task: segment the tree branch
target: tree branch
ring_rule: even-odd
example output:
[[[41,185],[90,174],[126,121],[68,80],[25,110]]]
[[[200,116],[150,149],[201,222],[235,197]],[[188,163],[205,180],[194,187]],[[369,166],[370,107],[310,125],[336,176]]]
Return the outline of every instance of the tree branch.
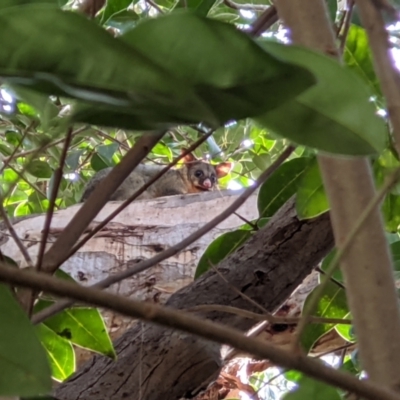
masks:
[[[298,370],[327,383],[352,392],[371,400],[400,400],[400,396],[394,392],[366,381],[361,381],[349,374],[327,367],[321,363],[308,357],[296,355],[290,352],[281,350],[255,339],[244,336],[241,332],[231,328],[195,317],[185,312],[179,311],[145,302],[134,301],[96,289],[84,287],[37,272],[17,270],[2,263],[0,270],[0,281],[51,293],[55,295],[72,297],[87,304],[103,307],[113,310],[125,315],[180,330],[203,337],[221,344],[227,344],[239,350],[252,354],[256,357],[268,359],[285,368]]]

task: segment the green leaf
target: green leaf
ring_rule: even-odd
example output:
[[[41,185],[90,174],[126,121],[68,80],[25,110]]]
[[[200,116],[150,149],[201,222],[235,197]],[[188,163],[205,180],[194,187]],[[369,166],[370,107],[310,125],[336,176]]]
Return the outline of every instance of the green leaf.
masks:
[[[63,381],[69,377],[75,370],[75,354],[71,343],[59,336],[48,327],[42,323],[36,327],[37,332],[41,340],[42,344],[46,350],[49,358],[52,372],[52,377],[59,381]]]
[[[5,137],[7,142],[15,146],[19,145],[20,142],[22,138],[22,134],[20,132],[16,131],[9,130],[5,132]]]
[[[216,239],[209,245],[199,261],[195,274],[195,279],[196,279],[220,262],[235,250],[239,247],[251,236],[251,232],[247,230],[237,230],[232,232],[228,232],[220,236]]]
[[[76,150],[69,152],[65,162],[69,169],[69,170],[74,171],[78,168],[80,158],[84,151],[82,150]]]
[[[114,15],[126,10],[132,3],[132,0],[107,0],[106,6],[102,14],[101,23],[101,25],[105,24]]]
[[[179,8],[183,8],[191,10],[196,11],[197,14],[203,16],[207,16],[208,13],[214,4],[216,0],[179,0],[175,8],[177,9]]]
[[[313,379],[303,375],[298,383],[298,387],[294,390],[288,393],[283,396],[283,400],[304,400],[308,399],[317,400],[342,400],[337,389],[320,381]]]
[[[38,178],[43,178],[47,179],[50,178],[53,172],[51,168],[47,162],[38,160],[32,160],[32,161],[28,163],[26,170],[32,175]]]
[[[265,52],[254,41],[231,25],[216,20],[204,18],[189,12],[177,12],[154,19],[148,19],[121,37],[123,41],[159,65],[163,65],[167,70],[195,88],[197,93],[214,113],[220,123],[235,119],[247,118],[276,107],[297,95],[315,83],[313,76],[306,70],[281,61],[281,57],[276,57]],[[274,96],[265,96],[265,93],[274,93]]]
[[[94,171],[99,171],[105,168],[110,167],[110,165],[106,163],[106,161],[96,153],[91,157],[91,161],[90,164]]]
[[[303,48],[292,46],[280,46],[275,43],[264,41],[260,43],[268,52],[285,60],[290,61],[307,68],[314,73],[317,78],[318,83],[295,99],[287,102],[276,109],[259,116],[255,119],[276,134],[284,137],[296,143],[318,149],[325,152],[338,154],[362,156],[380,153],[386,147],[388,135],[387,129],[382,118],[377,116],[375,107],[369,100],[371,93],[361,78],[347,67],[341,65],[335,60],[322,54]]]
[[[348,67],[356,72],[370,87],[372,92],[376,95],[381,96],[380,85],[374,70],[372,54],[369,44],[366,31],[362,28],[352,24],[348,33],[343,56],[345,62]]]
[[[384,219],[385,225],[386,230],[393,233],[397,232],[399,228],[400,222],[400,196],[392,195],[394,194],[388,193],[385,198],[382,205],[382,211]]]
[[[109,166],[113,165],[112,157],[118,149],[119,145],[118,143],[110,143],[112,144],[98,146],[97,149],[98,154],[100,155],[102,159],[106,161]]]
[[[7,287],[1,284],[0,289],[0,343],[0,396],[34,396],[50,392],[51,388],[50,369],[45,352],[36,335],[34,329],[29,320],[12,295]]]
[[[258,209],[260,217],[272,217],[277,210],[292,196],[296,193],[299,180],[302,175],[312,160],[309,158],[303,157],[288,161],[281,165],[261,187],[258,196]]]
[[[105,104],[130,110],[129,114],[136,122],[135,126],[145,128],[174,120],[202,120],[216,124],[212,111],[200,100],[191,87],[166,71],[162,64],[157,65],[135,49],[112,36],[79,14],[65,11],[39,4],[30,4],[25,6],[4,9],[0,13],[0,32],[10,38],[3,44],[0,56],[0,73],[5,81],[13,85],[25,86],[46,94],[61,95],[99,104]],[[160,115],[158,107],[163,107],[164,112]]]
[[[0,10],[4,8],[21,6],[22,5],[32,3],[46,3],[50,4],[57,5],[57,1],[55,0],[1,0],[0,5]]]
[[[321,264],[321,269],[326,272],[337,251],[335,247],[324,259]],[[339,267],[337,267],[332,277],[333,278],[342,283],[344,283],[344,281],[343,276]]]
[[[304,68],[286,62],[265,52],[245,33],[238,31],[234,26],[188,13],[178,12],[143,22],[123,36],[115,38],[80,15],[41,5],[27,5],[17,8],[7,8],[0,13],[0,34],[9,37],[0,54],[0,73],[4,81],[12,85],[25,86],[43,93],[70,97],[79,100],[72,116],[74,120],[95,124],[144,130],[161,128],[183,123],[195,123],[202,121],[214,128],[230,120],[254,116],[276,107],[309,88],[315,81],[314,76]],[[272,92],[275,96],[264,96]]]
[[[317,317],[334,318],[344,318],[349,312],[346,298],[345,291],[334,283],[330,281],[326,286],[318,304],[316,312],[312,315]],[[313,324],[309,323],[302,334],[301,341],[302,344],[307,354],[318,339],[324,334],[331,330],[336,324]],[[307,310],[311,298],[314,294],[317,288],[316,288],[308,295],[304,305],[303,310]]]
[[[300,219],[306,219],[315,217],[329,210],[329,204],[324,188],[321,175],[320,174],[318,163],[316,159],[314,160],[301,177],[298,186],[296,198],[296,210]]]
[[[341,324],[335,326],[335,329],[342,338],[347,341],[353,343],[357,340],[356,339],[353,333],[353,326],[348,324]],[[345,316],[345,318],[351,319],[351,315],[350,313]]]
[[[116,355],[112,343],[108,334],[102,317],[98,310],[94,308],[80,307],[65,310],[58,314],[47,319],[44,324],[58,335],[67,340],[79,346],[115,359]],[[35,312],[52,304],[50,301],[41,300],[41,304],[39,308],[35,308]]]

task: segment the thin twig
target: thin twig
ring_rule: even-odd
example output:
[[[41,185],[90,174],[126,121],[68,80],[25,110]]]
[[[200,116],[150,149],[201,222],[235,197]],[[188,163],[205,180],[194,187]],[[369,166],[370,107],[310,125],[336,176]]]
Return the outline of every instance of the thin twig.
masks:
[[[210,304],[206,305],[200,305],[185,309],[185,311],[192,312],[214,312],[212,311],[224,312],[233,314],[260,322],[268,321],[272,325],[280,324],[289,325],[295,325],[300,321],[301,317],[284,317],[280,316],[259,314],[246,310],[230,306],[215,304]],[[347,325],[352,324],[352,320],[348,319],[332,318],[314,317],[310,317],[310,323],[319,324],[343,324]]]
[[[5,162],[9,162],[12,158],[17,159],[15,158],[25,157],[34,153],[37,154],[41,151],[49,148],[61,143],[65,140],[65,137],[62,138],[56,141],[47,143],[40,146],[34,149],[15,154],[12,157],[11,155],[3,160]],[[80,128],[79,128],[72,133],[72,137],[88,129],[89,127],[90,126],[86,125]]]
[[[0,174],[2,174],[9,164],[13,159],[15,156],[18,150],[22,145],[23,141],[24,141],[29,130],[32,126],[35,123],[32,121],[29,126],[25,128],[21,138],[17,145],[15,147],[13,151],[9,157],[3,160],[4,162],[3,166],[0,169]]]
[[[343,23],[343,31],[340,35],[339,37],[340,41],[340,47],[339,45],[340,53],[343,54],[348,34],[351,24],[352,17],[354,8],[354,1],[350,0],[348,10],[346,10],[345,17]]]
[[[249,34],[254,37],[260,36],[264,31],[268,29],[275,23],[279,20],[279,18],[275,6],[270,6],[269,8],[265,10],[261,16],[255,21],[252,24],[249,31]]]
[[[0,213],[5,224],[16,244],[23,256],[28,265],[28,266],[32,267],[33,263],[31,258],[26,248],[21,241],[13,226],[12,225],[4,208],[2,199],[0,199]]]
[[[223,3],[227,6],[233,9],[238,10],[260,11],[264,11],[270,8],[272,7],[267,5],[249,4],[243,4],[235,3],[234,1],[230,0],[223,0]]]
[[[262,173],[252,186],[248,188],[228,207],[220,214],[201,228],[177,244],[162,252],[150,259],[142,261],[131,268],[108,277],[92,286],[98,288],[106,288],[112,285],[139,273],[176,254],[197,240],[227,218],[242,205],[259,186],[268,179],[283,162],[291,155],[295,148],[292,146],[288,146],[268,169]],[[36,324],[72,305],[74,301],[66,300],[60,300],[51,306],[43,310],[32,316],[32,322]]]
[[[268,359],[273,363],[285,368],[298,370],[310,376],[342,389],[357,393],[364,398],[372,400],[400,400],[398,393],[368,380],[362,381],[348,373],[336,370],[308,357],[279,349],[272,345],[253,338],[247,337],[241,332],[236,329],[196,317],[186,312],[175,310],[169,307],[164,307],[148,302],[139,302],[98,289],[86,287],[47,275],[43,273],[16,269],[1,263],[0,270],[0,280],[4,282],[50,293],[57,296],[69,297],[97,307],[103,307],[121,314],[193,334],[215,342],[228,345],[262,359]]]
[[[42,238],[40,244],[38,253],[38,257],[36,267],[37,271],[40,271],[49,233],[55,206],[56,206],[56,200],[59,188],[63,175],[63,170],[69,147],[71,142],[72,136],[72,128],[69,128],[67,132],[62,153],[60,158],[59,167],[54,171],[54,175],[53,186],[50,197],[49,206],[46,215],[42,234]]]

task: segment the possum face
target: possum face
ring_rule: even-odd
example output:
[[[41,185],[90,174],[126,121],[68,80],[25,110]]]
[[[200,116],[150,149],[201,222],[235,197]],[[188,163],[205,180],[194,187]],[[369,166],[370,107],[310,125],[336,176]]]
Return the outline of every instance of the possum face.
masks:
[[[214,189],[218,183],[218,179],[228,174],[231,168],[231,163],[223,163],[216,165],[212,165],[208,163],[200,161],[197,161],[186,164],[188,171],[188,176],[189,180],[194,187],[200,191],[210,191]]]

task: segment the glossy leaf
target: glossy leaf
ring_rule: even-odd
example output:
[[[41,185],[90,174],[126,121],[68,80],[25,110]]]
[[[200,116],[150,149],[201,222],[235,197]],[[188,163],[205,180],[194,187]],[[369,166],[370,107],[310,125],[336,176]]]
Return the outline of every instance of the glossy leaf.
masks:
[[[209,245],[204,253],[200,259],[195,274],[195,278],[199,277],[220,262],[235,250],[239,247],[251,236],[251,232],[247,230],[237,230],[232,232],[228,232],[220,236],[216,239]]]
[[[50,178],[53,172],[51,168],[47,162],[38,160],[32,160],[27,166],[26,170],[32,175],[38,178]]]
[[[0,284],[0,372],[0,396],[33,396],[48,393],[51,389],[50,369],[46,354],[38,339],[33,326],[8,289],[5,285]]]
[[[258,196],[258,209],[260,217],[270,217],[292,196],[296,193],[299,181],[304,172],[311,161],[311,158],[301,157],[288,161],[281,165],[261,187]]]
[[[75,370],[75,355],[74,350],[70,342],[62,338],[44,324],[39,324],[36,328],[42,344],[46,350],[51,367],[53,378],[59,381],[63,381],[69,377]]]
[[[108,334],[102,317],[98,310],[94,308],[82,307],[77,307],[65,310],[58,314],[47,319],[44,324],[58,335],[66,340],[70,341],[76,345],[115,359],[116,355],[112,343]],[[35,313],[46,307],[52,304],[52,302],[41,300],[39,307],[35,307]]]
[[[194,87],[198,95],[213,112],[221,123],[234,119],[239,119],[255,115],[276,107],[305,90],[315,82],[313,76],[306,70],[283,62],[263,50],[245,34],[237,30],[234,26],[211,19],[202,18],[193,13],[177,12],[155,19],[150,19],[140,24],[134,29],[122,36],[122,40],[138,51],[144,54],[158,65],[162,65],[170,72]],[[274,93],[274,96],[265,96],[265,93]]]
[[[0,33],[10,38],[0,54],[0,73],[9,84],[23,85],[47,94],[61,95],[78,99],[73,116],[74,120],[93,124],[126,127],[134,129],[158,129],[181,123],[196,123],[202,121],[211,126],[217,126],[230,120],[253,116],[274,108],[309,88],[315,81],[314,76],[304,68],[284,62],[262,50],[248,35],[237,30],[234,26],[190,13],[178,12],[145,21],[119,38],[115,38],[78,14],[59,10],[52,7],[28,5],[19,8],[17,13],[14,8],[3,9],[0,15]],[[266,92],[276,94],[265,97]]]
[[[296,198],[296,210],[300,219],[306,219],[315,217],[329,210],[329,205],[321,177],[317,160],[315,159],[310,166],[309,166],[301,177],[298,183],[298,188]]]
[[[298,382],[298,387],[292,391],[288,393],[283,396],[283,400],[304,400],[308,399],[317,400],[342,400],[337,389],[322,382],[308,377],[303,375]]]
[[[9,39],[3,44],[0,56],[0,73],[6,81],[14,85],[24,86],[49,94],[62,95],[92,102],[131,109],[131,115],[136,116],[138,123],[144,118],[143,127],[147,119],[154,124],[175,119],[171,114],[180,115],[178,119],[192,118],[197,115],[196,120],[215,121],[211,111],[199,100],[193,90],[166,71],[162,64],[156,65],[145,56],[103,30],[77,13],[62,11],[50,6],[30,4],[16,8],[8,8],[0,11],[0,33],[6,34]],[[162,115],[157,117],[160,113],[156,107],[162,107],[164,111]],[[189,107],[195,107],[191,112]]]
[[[346,65],[357,73],[371,88],[371,92],[381,97],[381,92],[379,82],[375,73],[373,64],[372,53],[370,48],[366,31],[362,28],[356,25],[352,25],[349,30],[347,37],[343,57]]]
[[[312,314],[313,316],[329,318],[344,318],[349,312],[346,298],[345,291],[334,283],[330,281],[326,286],[323,294],[319,301],[316,312]],[[321,336],[331,330],[336,324],[313,324],[309,323],[302,334],[301,341],[302,345],[307,353]],[[316,289],[314,289],[308,296],[304,304],[303,310],[306,310],[310,301],[311,296],[314,294]]]
[[[325,152],[339,154],[360,156],[380,153],[386,147],[388,134],[383,118],[378,117],[374,106],[369,100],[371,93],[361,78],[354,72],[331,58],[305,48],[295,47],[283,47],[271,42],[262,41],[262,46],[272,54],[310,69],[318,79],[318,83],[295,99],[287,102],[283,105],[256,118],[256,120],[276,134],[291,140],[296,143],[318,149]]]

